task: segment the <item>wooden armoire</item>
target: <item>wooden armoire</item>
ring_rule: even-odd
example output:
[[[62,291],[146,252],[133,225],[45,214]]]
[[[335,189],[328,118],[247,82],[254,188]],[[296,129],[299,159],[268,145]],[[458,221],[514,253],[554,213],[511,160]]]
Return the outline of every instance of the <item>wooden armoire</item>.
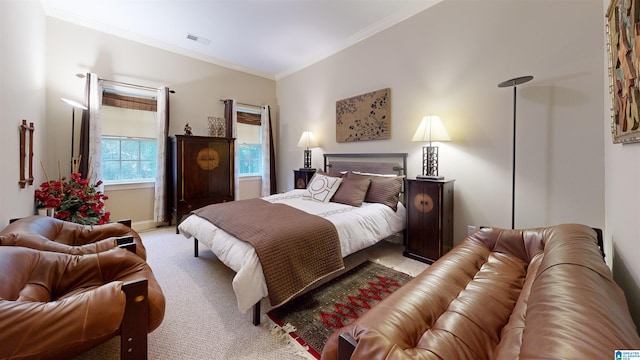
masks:
[[[183,216],[194,210],[210,204],[225,202],[234,200],[234,138],[182,135],[175,135],[170,137],[167,152],[170,169],[168,191],[167,191],[170,214],[174,215],[176,220],[176,233],[178,233],[178,226]],[[171,224],[171,216],[168,223]]]

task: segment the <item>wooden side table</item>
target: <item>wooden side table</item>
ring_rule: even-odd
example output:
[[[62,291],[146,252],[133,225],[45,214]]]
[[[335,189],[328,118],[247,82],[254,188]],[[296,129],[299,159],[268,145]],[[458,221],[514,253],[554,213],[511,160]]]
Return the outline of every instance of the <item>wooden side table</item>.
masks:
[[[441,257],[453,247],[453,198],[454,180],[439,180],[405,179],[407,218],[406,241],[406,248],[404,252],[404,256],[428,263],[432,263]]]
[[[317,170],[314,168],[302,168],[294,170],[294,189],[306,189],[309,182]]]

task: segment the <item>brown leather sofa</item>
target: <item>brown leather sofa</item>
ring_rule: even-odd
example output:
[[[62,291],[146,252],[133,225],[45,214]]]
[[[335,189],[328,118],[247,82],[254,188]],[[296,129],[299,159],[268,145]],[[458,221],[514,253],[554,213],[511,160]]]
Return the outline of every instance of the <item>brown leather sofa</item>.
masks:
[[[162,291],[147,263],[137,255],[124,249],[116,248],[91,254],[77,255],[37,250],[18,246],[0,246],[0,359],[66,359],[82,353],[116,335],[121,335],[121,357],[128,359],[147,359],[147,334],[159,326],[164,317],[165,301]]]
[[[17,220],[11,223],[0,232],[0,245],[5,245],[21,246],[36,249],[71,254],[87,254],[105,251],[119,246],[119,240],[130,239],[135,243],[135,251],[142,259],[146,259],[146,251],[138,233],[123,223],[113,223],[92,226],[73,223],[51,217],[34,215]]]
[[[468,236],[465,240],[411,281],[352,323],[332,334],[322,351],[322,359],[474,359],[612,359],[616,349],[640,349],[640,341],[623,293],[613,280],[598,245],[596,231],[583,225],[569,224],[543,228],[521,230],[483,229]]]

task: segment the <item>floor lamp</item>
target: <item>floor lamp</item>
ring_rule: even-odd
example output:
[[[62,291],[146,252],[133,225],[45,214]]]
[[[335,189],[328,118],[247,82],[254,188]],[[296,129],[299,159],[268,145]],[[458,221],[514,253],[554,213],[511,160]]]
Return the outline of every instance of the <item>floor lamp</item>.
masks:
[[[60,98],[61,101],[71,106],[72,106],[72,114],[71,149],[71,172],[74,172],[75,159],[74,154],[75,130],[75,107],[86,111],[87,107],[75,101],[64,98]]]
[[[514,229],[515,227],[515,190],[516,156],[516,113],[517,91],[517,85],[525,83],[533,79],[533,76],[528,75],[515,78],[504,81],[498,84],[498,87],[513,87],[513,142],[512,165],[512,209],[511,228]]]

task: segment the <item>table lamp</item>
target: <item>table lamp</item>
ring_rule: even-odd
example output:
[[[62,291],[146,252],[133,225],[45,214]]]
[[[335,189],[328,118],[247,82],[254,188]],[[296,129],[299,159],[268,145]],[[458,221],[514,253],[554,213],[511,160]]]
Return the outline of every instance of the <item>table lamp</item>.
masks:
[[[415,142],[428,142],[429,146],[423,146],[423,164],[422,175],[419,175],[415,178],[422,179],[428,179],[441,180],[445,178],[438,175],[438,146],[433,146],[432,141],[449,141],[451,140],[439,117],[432,115],[423,117],[412,139]]]
[[[305,148],[304,153],[304,169],[311,169],[311,152],[310,148],[319,146],[315,137],[311,131],[304,131],[301,136],[299,141],[297,147],[301,148]]]

